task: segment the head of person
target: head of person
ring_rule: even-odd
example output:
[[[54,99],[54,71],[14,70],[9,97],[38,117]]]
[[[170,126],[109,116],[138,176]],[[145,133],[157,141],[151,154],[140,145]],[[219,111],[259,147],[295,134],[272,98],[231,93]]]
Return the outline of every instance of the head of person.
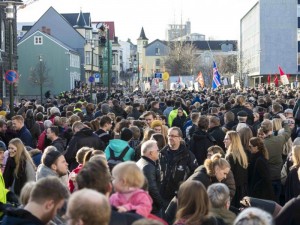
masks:
[[[147,127],[151,127],[151,124],[156,117],[155,113],[150,111],[148,111],[144,113],[143,117],[146,122],[146,124],[149,126]]]
[[[17,175],[21,163],[20,162],[28,161],[34,165],[32,160],[22,141],[18,138],[11,139],[8,146],[9,153],[9,157],[13,157],[16,164],[15,171],[15,175]]]
[[[180,117],[184,116],[183,108],[179,107],[177,110],[177,116]]]
[[[24,125],[24,119],[21,115],[17,115],[13,117],[12,118],[12,125],[14,130],[19,131]]]
[[[220,183],[215,183],[211,185],[210,185],[207,190],[208,197],[213,208],[224,208],[229,209],[230,205],[230,193],[229,189],[226,184]]]
[[[193,180],[188,180],[181,184],[179,188],[177,196],[178,200],[177,206],[176,221],[178,221],[181,219],[186,219],[185,224],[202,224],[203,220],[208,216],[210,208],[210,204],[206,190],[204,186],[201,182]]]
[[[244,168],[247,168],[248,166],[248,160],[242,144],[239,134],[235,131],[228,131],[225,136],[224,141],[225,146],[227,149],[226,155],[230,155],[231,154],[234,160],[239,162],[238,163]]]
[[[234,225],[274,225],[272,215],[267,212],[263,210],[258,208],[257,208],[252,207],[244,209],[242,212],[240,212],[234,222]]]
[[[219,153],[223,157],[225,156],[225,152],[224,151],[220,146],[216,145],[212,146],[207,149],[207,158],[210,159],[212,155]]]
[[[58,126],[52,126],[48,128],[47,129],[46,134],[48,139],[52,140],[52,141],[56,139],[54,138],[57,138],[59,134],[59,130]]]
[[[265,136],[267,136],[273,133],[273,125],[272,121],[268,119],[264,119],[261,124],[261,127],[260,127],[262,130]]]
[[[217,154],[212,155],[210,159],[206,159],[204,162],[204,166],[206,169],[208,175],[213,177],[214,175],[219,182],[220,182],[227,177],[228,174],[230,170],[230,165],[226,159],[222,158],[221,154],[217,153]]]
[[[237,113],[238,121],[241,122],[246,122],[247,120],[248,115],[247,112],[246,112],[242,110],[243,111],[241,111]]]
[[[39,219],[45,224],[46,224],[55,217],[57,213],[63,206],[65,202],[69,196],[69,192],[67,188],[61,181],[59,178],[52,176],[44,178],[37,181],[30,193],[29,201],[28,202],[24,209],[29,211],[33,209],[38,210],[39,214]]]
[[[132,131],[133,135],[133,139],[136,140],[140,140],[141,135],[141,131],[139,127],[137,126],[131,126],[129,129]]]
[[[160,151],[164,146],[165,148],[166,143],[166,139],[165,138],[162,134],[156,133],[154,135],[153,133],[150,139],[151,140],[155,140],[157,143],[157,145]]]
[[[117,164],[112,170],[113,186],[115,191],[123,193],[123,192],[127,192],[132,188],[142,188],[145,182],[145,178],[143,173],[140,169],[136,164],[135,162],[128,161]]]
[[[84,162],[85,154],[86,156],[87,152],[95,150],[93,148],[87,147],[83,147],[79,149],[76,154],[76,162],[79,164],[83,164]]]
[[[266,148],[262,139],[258,137],[252,137],[249,141],[249,146],[250,152],[253,154],[257,154],[255,153],[260,152],[264,157],[264,158],[268,160],[269,158],[268,150]]]
[[[272,119],[273,127],[273,131],[279,131],[282,127],[282,119],[280,118],[274,118]]]
[[[91,161],[86,162],[76,177],[76,182],[78,185],[78,189],[89,188],[106,195],[109,196],[112,190],[111,181],[111,176],[108,166],[107,168],[107,164],[104,160],[100,159],[96,159]]]
[[[4,154],[7,149],[5,143],[2,141],[0,141],[0,165],[3,165],[5,156]]]
[[[291,117],[287,118],[288,123],[291,130],[293,130],[295,127],[295,119]]]
[[[111,213],[111,209],[110,205],[106,196],[94,190],[84,188],[72,194],[68,202],[66,216],[68,220],[68,225],[75,225],[79,224],[84,225],[108,225],[110,220]]]
[[[141,145],[141,155],[146,157],[152,160],[153,161],[157,161],[159,157],[159,149],[155,140],[149,140],[145,142]]]
[[[224,116],[224,122],[226,123],[233,122],[235,119],[235,114],[233,112],[229,111],[225,113]]]
[[[25,184],[21,190],[20,195],[20,204],[24,206],[28,203],[30,196],[30,194],[32,190],[36,183],[37,182],[31,181]]]
[[[272,104],[272,112],[276,114],[277,113],[278,113],[283,110],[283,109],[282,105],[276,102]]]
[[[152,120],[151,127],[150,125],[151,129],[153,129],[156,133],[160,133],[161,135],[162,131],[162,122],[159,120],[154,120],[153,122]]]
[[[48,146],[44,151],[43,155],[42,156],[41,161],[43,165],[49,168],[53,171],[60,177],[66,175],[68,172],[68,164],[65,159],[64,155],[55,148],[57,147],[52,146]]]
[[[182,138],[182,132],[180,128],[176,127],[172,127],[168,129],[168,144],[171,150],[178,150],[178,149],[180,146]]]
[[[144,131],[143,139],[142,142],[144,142],[148,140],[150,140],[151,136],[156,133],[153,129],[149,128],[145,128]]]
[[[7,124],[5,120],[1,119],[0,120],[0,133],[6,133],[7,129]]]
[[[111,130],[112,126],[112,122],[113,122],[109,116],[102,116],[100,119],[100,125],[101,129],[106,130],[104,131],[108,131]]]
[[[75,135],[78,131],[79,131],[84,128],[86,128],[86,125],[83,123],[79,121],[76,121],[72,126],[72,130]]]
[[[253,136],[252,130],[247,126],[248,127],[241,128],[238,132],[238,133],[240,136],[241,141],[244,148],[248,148],[248,146],[250,138],[254,137]]]
[[[217,127],[220,126],[220,118],[216,116],[210,116],[209,119],[209,128]]]
[[[120,133],[120,139],[128,142],[129,141],[132,139],[133,135],[132,131],[128,128],[123,128]]]
[[[207,131],[207,130],[209,127],[209,121],[208,117],[201,115],[199,118],[198,123],[198,127],[199,129]]]

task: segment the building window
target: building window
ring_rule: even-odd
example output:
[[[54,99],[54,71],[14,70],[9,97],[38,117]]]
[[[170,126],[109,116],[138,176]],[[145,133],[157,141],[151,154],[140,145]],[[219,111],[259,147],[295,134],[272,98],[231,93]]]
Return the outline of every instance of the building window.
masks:
[[[80,68],[80,57],[77,55],[75,55],[71,54],[70,61],[70,66],[76,68]]]
[[[160,59],[156,59],[155,64],[156,66],[160,66]]]
[[[43,37],[41,36],[34,36],[34,45],[42,45],[43,43]]]
[[[155,55],[160,55],[160,48],[155,48]]]
[[[85,64],[87,65],[91,65],[91,51],[86,51],[85,58]]]

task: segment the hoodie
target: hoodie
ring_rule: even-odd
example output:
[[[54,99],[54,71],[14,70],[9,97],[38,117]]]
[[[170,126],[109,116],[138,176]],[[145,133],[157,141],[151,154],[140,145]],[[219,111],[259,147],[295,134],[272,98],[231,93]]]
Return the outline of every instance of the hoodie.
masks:
[[[65,151],[66,147],[66,140],[59,137],[50,144],[55,147],[56,147],[57,150],[62,153]]]
[[[125,141],[120,139],[113,139],[109,141],[109,145],[107,146],[105,150],[105,154],[107,159],[110,159],[110,152],[109,147],[114,153],[117,158],[123,151],[127,146],[129,146],[128,142]],[[124,156],[123,160],[126,161],[134,160],[135,152],[133,148],[129,147],[129,149],[125,156]]]
[[[44,225],[44,223],[39,219],[33,215],[28,211],[20,208],[15,209],[13,208],[12,208],[8,210],[6,215],[4,217],[1,224],[4,225]]]

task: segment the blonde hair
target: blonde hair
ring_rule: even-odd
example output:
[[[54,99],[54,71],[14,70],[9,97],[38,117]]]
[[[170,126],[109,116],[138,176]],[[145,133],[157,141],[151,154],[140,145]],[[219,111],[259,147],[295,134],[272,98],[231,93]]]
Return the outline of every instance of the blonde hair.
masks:
[[[292,151],[292,155],[293,167],[295,167],[300,166],[300,145],[295,145],[294,147],[293,145]]]
[[[280,118],[274,118],[273,120],[272,118],[273,127],[273,131],[279,131],[282,127],[282,119]]]
[[[123,162],[118,164],[114,167],[112,171],[112,175],[114,178],[119,177],[117,178],[122,179],[127,187],[140,188],[142,188],[145,182],[145,178],[143,173],[140,169],[136,164],[137,163],[130,161],[126,161],[128,162]]]
[[[221,169],[223,170],[227,168],[230,168],[230,166],[229,162],[225,159],[221,157],[223,156],[219,153],[217,153],[213,155],[210,159],[206,159],[204,162],[204,166],[206,169],[208,175],[211,176],[215,176],[215,167],[217,166]]]
[[[36,183],[35,181],[29,181],[31,182],[27,182],[23,187],[20,193],[20,203],[24,206],[28,203],[32,189],[33,189]]]
[[[13,145],[17,148],[16,155],[13,157],[16,164],[16,166],[14,172],[15,176],[18,177],[19,168],[20,168],[22,161],[26,163],[28,163],[28,162],[32,164],[33,168],[35,168],[35,166],[30,155],[26,149],[26,148],[23,143],[19,138],[15,138],[11,140],[10,140],[9,144]]]
[[[246,169],[248,166],[248,160],[246,154],[242,145],[241,140],[239,134],[235,131],[230,131],[225,134],[230,138],[230,140],[231,142],[228,148],[226,153],[226,157],[229,157],[227,156],[232,155],[234,162],[238,161],[238,162],[242,167]]]

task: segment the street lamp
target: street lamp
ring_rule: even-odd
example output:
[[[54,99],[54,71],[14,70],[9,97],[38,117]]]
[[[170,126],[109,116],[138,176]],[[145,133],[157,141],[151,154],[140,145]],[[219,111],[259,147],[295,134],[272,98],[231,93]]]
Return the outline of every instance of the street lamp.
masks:
[[[39,57],[39,68],[40,66],[39,72],[39,76],[40,80],[39,78],[40,90],[40,98],[41,104],[42,106],[43,100],[43,74],[44,76],[42,66],[43,60],[41,54]]]
[[[92,77],[94,77],[93,70],[94,61],[93,63],[94,60],[94,55],[93,57],[94,53],[94,48],[95,48],[94,44],[94,40],[91,40],[91,46],[92,52],[91,61],[91,79],[92,79],[93,79]],[[93,100],[92,96],[93,90],[92,91],[93,86],[93,83],[90,79],[90,102],[94,101]]]
[[[15,5],[23,5],[23,2],[9,1],[2,1],[1,3],[0,1],[0,5],[5,5],[6,7],[6,18],[8,22],[9,32],[9,69],[12,70],[13,70],[13,39],[14,41],[13,34],[13,28],[12,30],[13,21],[15,18]],[[10,113],[12,117],[14,114],[14,84],[12,83],[10,83]]]

